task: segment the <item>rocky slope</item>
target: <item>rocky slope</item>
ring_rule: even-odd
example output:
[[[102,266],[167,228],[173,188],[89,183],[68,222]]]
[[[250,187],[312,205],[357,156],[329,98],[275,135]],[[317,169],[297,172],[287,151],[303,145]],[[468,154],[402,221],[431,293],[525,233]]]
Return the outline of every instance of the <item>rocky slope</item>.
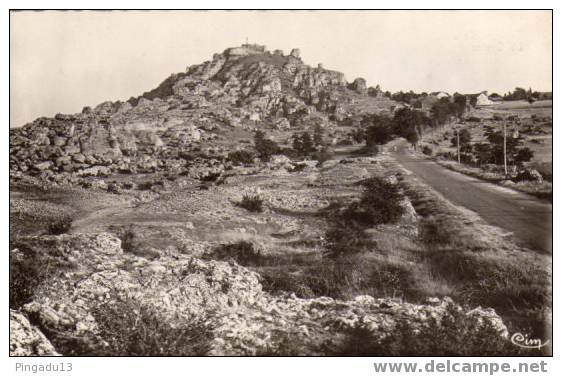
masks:
[[[386,98],[367,96],[365,80],[359,79],[348,87],[344,74],[319,67],[313,68],[303,63],[296,48],[288,56],[277,50],[272,53],[257,45],[243,45],[214,55],[212,60],[186,68],[185,72],[171,75],[156,88],[126,102],[104,102],[93,108],[85,107],[81,113],[68,115],[59,114],[52,118],[40,118],[21,128],[10,130],[10,170],[14,178],[24,174],[37,176],[44,180],[77,182],[81,177],[108,175],[115,172],[150,172],[158,169],[187,168],[186,154],[200,149],[202,145],[212,145],[220,130],[270,128],[285,130],[317,124],[329,126],[361,111],[377,112],[388,108],[392,102]]]

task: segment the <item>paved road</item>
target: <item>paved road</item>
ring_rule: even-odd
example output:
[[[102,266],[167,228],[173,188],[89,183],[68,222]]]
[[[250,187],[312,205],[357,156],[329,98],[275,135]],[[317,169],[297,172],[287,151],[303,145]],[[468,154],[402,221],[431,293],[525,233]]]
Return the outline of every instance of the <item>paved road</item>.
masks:
[[[552,253],[552,205],[531,196],[446,169],[431,161],[420,159],[416,159],[409,154],[404,147],[398,147],[398,151],[390,153],[401,164],[439,192],[450,201],[455,204],[463,206],[477,213],[490,224],[500,227],[513,233],[517,242],[521,245],[538,251]]]

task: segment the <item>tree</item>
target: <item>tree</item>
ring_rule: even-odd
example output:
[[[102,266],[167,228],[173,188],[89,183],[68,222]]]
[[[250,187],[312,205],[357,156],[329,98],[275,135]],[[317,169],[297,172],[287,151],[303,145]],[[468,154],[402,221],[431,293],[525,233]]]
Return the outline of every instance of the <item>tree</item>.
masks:
[[[316,146],[320,146],[324,144],[323,137],[324,133],[324,129],[323,128],[320,124],[316,124],[315,128],[314,129],[313,137],[314,145]]]
[[[364,129],[358,128],[360,129],[353,129],[350,134],[352,139],[357,143],[362,143],[364,140],[365,142],[365,133],[366,133]]]
[[[445,124],[450,118],[454,116],[459,117],[464,113],[466,105],[466,98],[463,96],[457,96],[454,102],[450,102],[448,98],[442,98],[437,102],[433,104],[430,111],[432,120],[434,124],[441,125]]]
[[[312,152],[316,150],[315,149],[312,138],[308,132],[304,132],[301,136],[301,139],[302,147],[304,155],[308,155]]]
[[[254,133],[254,146],[258,155],[262,161],[266,162],[270,160],[271,156],[279,151],[279,146],[273,141],[269,139],[265,138],[265,134],[259,130]]]
[[[455,116],[460,119],[461,119],[464,114],[466,110],[467,101],[467,97],[464,95],[456,94],[453,101],[454,105]]]
[[[471,135],[469,130],[464,128],[459,131],[459,135],[458,136],[460,144],[461,147],[466,146],[464,145],[470,144],[471,139]],[[451,146],[456,147],[457,145],[457,138],[456,133],[451,139]]]
[[[299,136],[300,135],[294,135],[293,138],[292,148],[297,152],[298,155],[309,156],[315,149],[312,138],[308,132],[305,132]]]
[[[362,124],[364,126],[366,126],[365,133],[365,140],[367,146],[380,145],[384,144],[391,140],[393,131],[392,128],[392,120],[389,116],[374,114],[363,119]]]
[[[415,149],[419,139],[419,135],[418,131],[414,128],[409,128],[404,136],[408,142],[414,146]]]
[[[534,156],[534,152],[530,149],[527,147],[523,147],[517,151],[517,153],[514,158],[516,163],[520,166],[523,162],[527,162],[531,160]]]
[[[516,87],[513,93],[509,92],[508,94],[504,95],[504,100],[525,100],[531,95],[525,89],[520,87]]]
[[[423,126],[429,124],[429,119],[423,112],[409,109],[407,108],[403,108],[396,111],[392,122],[394,133],[407,139],[415,147],[419,139],[420,132]]]
[[[296,134],[293,135],[292,144],[292,148],[300,155],[302,152],[302,143],[299,136]]]
[[[485,135],[491,145],[490,151],[491,153],[490,163],[499,164],[503,164],[504,146],[504,137],[503,130],[496,130],[489,126],[485,128]],[[513,137],[513,135],[506,136],[506,156],[508,165],[516,162],[516,157],[521,149],[518,147],[522,144],[522,139]],[[530,154],[526,151],[521,154],[520,158],[524,159]]]

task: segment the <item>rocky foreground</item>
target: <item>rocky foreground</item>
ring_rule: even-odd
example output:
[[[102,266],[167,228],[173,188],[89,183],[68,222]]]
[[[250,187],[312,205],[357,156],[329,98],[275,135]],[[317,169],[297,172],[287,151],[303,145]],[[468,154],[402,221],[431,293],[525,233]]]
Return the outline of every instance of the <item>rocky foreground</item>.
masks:
[[[465,310],[448,299],[429,299],[426,304],[419,305],[400,302],[392,299],[376,299],[370,296],[359,296],[347,302],[329,298],[301,299],[293,295],[273,296],[263,291],[258,274],[233,263],[205,260],[176,253],[163,254],[152,260],[122,251],[120,239],[106,233],[30,237],[20,240],[11,255],[13,262],[39,262],[43,271],[32,298],[19,312],[11,311],[11,335],[10,350],[12,355],[73,355],[106,354],[113,335],[107,328],[124,324],[123,318],[133,316],[142,321],[144,311],[163,328],[190,328],[191,323],[197,323],[196,331],[209,337],[205,353],[211,355],[250,355],[274,353],[283,350],[289,340],[291,351],[299,355],[321,355],[325,347],[336,346],[346,332],[359,328],[369,331],[374,338],[382,340],[393,333],[399,326],[413,332],[436,322],[453,309],[476,327],[491,326],[501,337],[508,333],[499,316],[490,309]],[[35,326],[30,325],[24,315],[30,317]],[[48,333],[52,344],[40,332]],[[144,328],[121,328],[125,331]]]

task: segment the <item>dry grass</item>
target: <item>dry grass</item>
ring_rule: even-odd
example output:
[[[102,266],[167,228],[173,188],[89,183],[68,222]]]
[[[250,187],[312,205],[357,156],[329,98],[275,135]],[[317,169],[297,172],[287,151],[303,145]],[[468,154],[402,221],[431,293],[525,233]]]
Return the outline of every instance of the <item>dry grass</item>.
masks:
[[[524,181],[516,183],[510,180],[506,180],[504,175],[499,173],[484,171],[481,169],[460,164],[454,162],[437,160],[438,164],[451,170],[458,172],[484,180],[500,184],[501,185],[507,187],[535,196],[535,197],[548,200],[552,202],[552,193],[553,195],[552,183],[545,180],[541,183],[537,182]]]
[[[105,342],[105,346],[97,346],[93,348],[84,347],[82,354],[75,348],[69,350],[75,355],[86,355],[111,356],[205,356],[211,350],[211,342],[214,337],[210,317],[201,317],[189,322],[170,322],[160,317],[158,308],[150,306],[144,306],[138,302],[128,298],[118,298],[116,294],[112,294],[115,300],[101,303],[92,311],[99,328],[99,335]]]
[[[356,228],[356,224],[340,220],[337,247],[346,250],[335,258],[326,253],[331,243],[330,237],[320,238],[298,232],[290,236],[292,245],[288,247],[289,239],[275,239],[265,234],[239,234],[220,238],[224,242],[246,241],[263,251],[258,258],[247,265],[262,276],[262,284],[265,290],[275,294],[292,293],[304,298],[326,296],[342,299],[351,299],[358,295],[371,295],[375,297],[389,297],[414,302],[422,302],[428,297],[452,297],[456,302],[473,307],[478,305],[495,308],[505,321],[511,332],[520,331],[534,338],[548,339],[548,307],[551,303],[551,259],[547,256],[523,251],[511,242],[500,229],[486,224],[475,214],[452,205],[429,187],[410,176],[401,174],[399,166],[383,159],[384,172],[398,175],[405,193],[411,201],[419,217],[417,234],[401,223]],[[343,203],[324,210],[319,217],[324,218],[326,229],[332,228],[336,211],[344,209]],[[300,235],[301,241],[293,240]],[[344,201],[353,199],[349,195]]]
[[[435,193],[427,189],[413,178],[407,178],[414,207],[424,217],[421,221],[420,238],[423,244],[419,252],[419,268],[426,268],[429,272],[418,285],[424,294],[432,295],[431,286],[437,286],[436,294],[443,290],[442,286],[448,286],[452,298],[461,303],[495,308],[503,317],[512,331],[522,331],[541,338],[548,338],[549,335],[544,313],[551,304],[551,260],[549,256],[524,251],[504,237],[500,230],[485,224],[472,214],[461,211]]]

